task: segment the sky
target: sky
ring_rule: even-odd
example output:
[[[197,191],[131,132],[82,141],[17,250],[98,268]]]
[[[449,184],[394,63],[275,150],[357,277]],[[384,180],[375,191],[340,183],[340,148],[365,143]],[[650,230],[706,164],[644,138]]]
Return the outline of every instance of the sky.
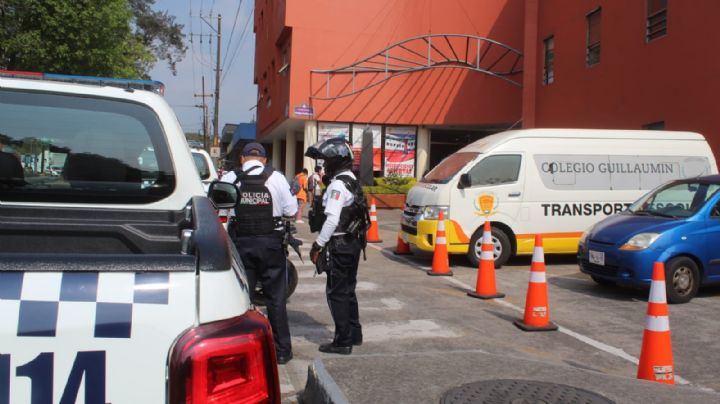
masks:
[[[155,0],[154,10],[165,11],[176,17],[176,22],[184,26],[185,41],[188,49],[184,58],[177,66],[177,75],[173,76],[166,62],[160,60],[150,72],[151,78],[165,83],[165,98],[174,110],[185,132],[198,132],[202,130],[202,109],[194,106],[201,104],[202,98],[193,96],[201,94],[201,77],[205,74],[206,95],[214,92],[216,53],[217,44],[214,30],[217,24],[217,15],[221,13],[222,19],[221,63],[222,67],[220,94],[219,131],[227,123],[250,122],[254,117],[254,110],[250,110],[256,103],[257,90],[253,82],[255,40],[252,16],[255,0]],[[212,134],[212,123],[214,103],[213,98],[205,98],[208,105],[209,133]],[[207,22],[212,24],[212,28],[200,18],[201,14]],[[246,32],[240,42],[244,27]],[[208,34],[213,34],[210,44]]]

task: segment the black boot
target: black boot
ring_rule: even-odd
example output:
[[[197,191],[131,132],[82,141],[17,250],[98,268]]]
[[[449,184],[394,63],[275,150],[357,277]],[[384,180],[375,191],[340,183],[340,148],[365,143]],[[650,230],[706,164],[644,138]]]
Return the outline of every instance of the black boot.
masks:
[[[346,355],[350,355],[352,352],[352,346],[340,346],[333,343],[324,344],[319,346],[319,350],[320,352]]]
[[[293,354],[294,353],[290,352],[286,354],[277,353],[276,355],[278,364],[284,365],[285,364],[289,362],[293,357]]]
[[[352,343],[352,345],[357,346],[358,346],[362,345],[363,341],[363,336],[361,331],[357,331],[359,332],[353,332]]]

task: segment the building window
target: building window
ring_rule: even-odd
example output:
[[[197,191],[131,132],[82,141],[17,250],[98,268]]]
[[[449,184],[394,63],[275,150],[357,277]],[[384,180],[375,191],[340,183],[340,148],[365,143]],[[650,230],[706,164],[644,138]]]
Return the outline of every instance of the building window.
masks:
[[[288,49],[287,47],[283,50],[282,55],[282,65],[278,71],[278,73],[282,75],[283,76],[287,76],[289,65],[288,53]]]
[[[667,29],[667,0],[647,0],[647,12],[646,35],[646,41],[648,42],[666,35]]]
[[[587,66],[591,66],[600,62],[600,58],[601,18],[601,9],[599,8],[587,14],[587,36],[586,59]]]
[[[554,82],[554,38],[555,37],[551,36],[544,40],[544,55],[543,78],[543,84],[547,85]]]
[[[642,128],[646,130],[665,130],[665,122],[663,121],[656,121],[658,122],[654,122],[643,125]]]

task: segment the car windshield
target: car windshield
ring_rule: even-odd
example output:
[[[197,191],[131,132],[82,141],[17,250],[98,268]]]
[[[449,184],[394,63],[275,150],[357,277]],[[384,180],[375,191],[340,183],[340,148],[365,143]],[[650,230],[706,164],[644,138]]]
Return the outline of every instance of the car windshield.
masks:
[[[165,140],[164,132],[156,114],[149,108],[140,104],[104,98],[7,90],[0,90],[0,201],[133,204],[157,201],[171,194],[176,184],[171,158]]]
[[[427,183],[433,183],[446,184],[469,162],[475,159],[480,153],[476,152],[458,152],[449,156],[443,160],[427,174],[423,177],[421,181]]]
[[[720,188],[720,184],[716,184],[704,182],[690,182],[684,181],[667,184],[649,193],[641,198],[629,207],[628,211],[635,215],[656,216],[674,218],[686,218],[695,214]]]

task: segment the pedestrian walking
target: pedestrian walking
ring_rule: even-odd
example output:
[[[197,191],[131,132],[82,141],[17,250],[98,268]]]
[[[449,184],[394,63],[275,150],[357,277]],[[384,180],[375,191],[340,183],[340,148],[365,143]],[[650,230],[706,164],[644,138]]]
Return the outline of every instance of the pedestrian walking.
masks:
[[[293,356],[286,308],[287,298],[287,271],[285,250],[283,246],[283,238],[286,227],[284,221],[292,220],[297,211],[297,200],[290,192],[290,187],[285,177],[268,166],[264,147],[258,143],[249,143],[242,150],[240,159],[241,167],[227,173],[222,177],[222,181],[235,184],[238,189],[238,201],[229,221],[228,233],[235,244],[245,268],[251,295],[255,293],[255,285],[259,279],[266,299],[268,316],[274,340],[278,364],[286,364]]]
[[[317,205],[321,205],[323,192],[322,187],[322,183],[323,169],[321,165],[317,165],[314,170],[308,181],[308,190],[310,201],[311,208]]]
[[[334,138],[317,144],[309,148],[305,155],[312,158],[324,160],[326,175],[332,179],[324,194],[322,203],[325,219],[318,236],[311,249],[310,254],[311,261],[316,264],[318,271],[327,272],[326,293],[328,304],[335,326],[334,339],[329,343],[320,345],[319,350],[326,353],[351,354],[353,345],[362,345],[362,329],[359,319],[358,301],[356,294],[357,274],[360,256],[366,245],[366,232],[369,225],[368,205],[359,182],[351,170],[353,158],[352,150],[347,142],[342,138]]]
[[[308,170],[303,167],[302,171],[295,176],[294,180],[297,184],[297,191],[295,195],[297,199],[298,208],[295,223],[304,223],[303,219],[302,221],[303,210],[308,200],[308,194],[307,190],[308,186]]]

